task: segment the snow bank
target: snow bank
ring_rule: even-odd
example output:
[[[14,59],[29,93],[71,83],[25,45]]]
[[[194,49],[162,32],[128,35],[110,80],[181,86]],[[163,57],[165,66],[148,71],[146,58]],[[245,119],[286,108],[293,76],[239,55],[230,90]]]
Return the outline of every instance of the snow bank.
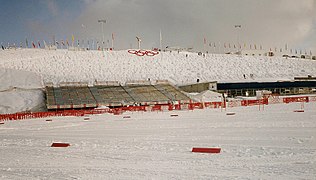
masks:
[[[41,77],[36,74],[36,73],[28,71],[11,69],[0,68],[0,91],[4,91],[14,89],[12,88],[31,89],[35,89],[42,88],[42,82]]]
[[[204,91],[200,93],[187,93],[188,96],[193,100],[199,102],[221,102],[223,101],[222,96],[222,94],[208,90]]]
[[[13,113],[25,111],[36,111],[43,110],[45,107],[44,95],[42,90],[10,90],[12,91],[0,92],[0,114]]]
[[[42,86],[42,82],[41,77],[37,75],[33,72],[24,71],[20,70],[8,69],[0,68],[0,114],[21,112],[22,111],[27,111],[29,110],[36,111],[43,108],[45,106],[44,101],[44,96],[42,90],[41,91]]]
[[[306,76],[309,74],[316,77],[316,61],[299,59],[287,59],[280,57],[266,57],[262,56],[258,57],[217,54],[207,54],[206,57],[200,56],[196,53],[184,52],[162,52],[154,57],[144,56],[140,57],[133,54],[128,53],[127,50],[105,52],[105,57],[101,51],[77,51],[59,50],[29,49],[12,50],[0,51],[0,67],[22,70],[33,72],[41,76],[45,82],[51,82],[58,83],[63,81],[88,82],[92,84],[95,80],[100,81],[118,81],[122,83],[131,80],[157,80],[166,79],[178,85],[194,83],[198,77],[201,82],[216,81],[220,82],[253,81],[264,81],[291,80],[295,76]],[[246,78],[244,79],[244,73]]]

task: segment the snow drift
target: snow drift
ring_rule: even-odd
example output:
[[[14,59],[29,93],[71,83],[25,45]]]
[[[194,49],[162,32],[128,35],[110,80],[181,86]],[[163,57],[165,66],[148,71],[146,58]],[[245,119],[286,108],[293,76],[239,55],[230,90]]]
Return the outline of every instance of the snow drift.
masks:
[[[42,81],[40,76],[33,72],[21,70],[11,69],[0,68],[0,91],[4,91],[14,89],[12,88],[27,89],[37,89],[42,88]]]
[[[0,114],[14,113],[18,112],[27,111],[33,111],[31,112],[43,110],[45,109],[45,103],[44,94],[42,90],[10,90],[12,91],[0,92]]]
[[[42,89],[42,82],[41,77],[34,73],[26,71],[0,68],[0,114],[8,113],[12,113],[24,111],[31,111],[29,110],[35,111],[43,109],[45,105],[44,102],[44,95]]]

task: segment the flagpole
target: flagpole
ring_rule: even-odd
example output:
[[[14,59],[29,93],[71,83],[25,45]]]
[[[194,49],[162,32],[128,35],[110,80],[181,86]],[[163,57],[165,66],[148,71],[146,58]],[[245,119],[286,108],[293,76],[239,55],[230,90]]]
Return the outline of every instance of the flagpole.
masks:
[[[206,51],[206,38],[204,37],[203,41],[204,39],[203,43],[204,41],[204,46],[203,44],[204,48],[204,54]]]
[[[162,51],[163,53],[162,46],[162,33],[160,28],[160,49],[161,57],[160,55],[161,62],[163,57]]]
[[[160,31],[160,49],[162,52],[162,37],[161,28]]]
[[[221,53],[221,45],[220,41],[218,46],[219,52],[220,55]]]
[[[28,48],[28,41],[26,36],[26,42],[25,40],[26,44],[26,48]]]
[[[112,50],[114,50],[114,33],[112,33]]]

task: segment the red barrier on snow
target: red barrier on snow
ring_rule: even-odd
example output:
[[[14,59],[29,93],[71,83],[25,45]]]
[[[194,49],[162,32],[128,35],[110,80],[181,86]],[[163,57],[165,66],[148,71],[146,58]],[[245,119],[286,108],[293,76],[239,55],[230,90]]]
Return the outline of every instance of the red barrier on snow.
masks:
[[[113,113],[112,111],[105,109],[107,110],[67,110],[61,111],[43,112],[33,112],[35,113],[29,112],[22,113],[8,114],[0,114],[0,120],[19,120],[26,119],[39,118],[43,118],[55,116],[83,116],[86,114],[96,114],[109,113]]]
[[[195,103],[190,103],[188,107],[189,110],[199,109],[203,109],[204,108],[203,103],[197,102]]]
[[[206,102],[202,103],[198,102],[182,103],[180,101],[176,104],[157,104],[153,106],[149,106],[145,103],[146,104],[141,106],[137,106],[121,107],[112,109],[106,108],[108,109],[84,109],[86,110],[79,109],[61,110],[45,112],[27,112],[11,114],[0,114],[0,121],[13,120],[31,119],[36,118],[43,118],[61,116],[79,116],[77,117],[84,116],[90,114],[96,114],[111,113],[115,115],[120,115],[125,112],[130,111],[162,111],[185,110],[189,110],[209,108],[214,108],[225,107],[225,102]],[[227,107],[247,106],[254,105],[259,105],[268,104],[268,98],[257,100],[246,100],[240,101],[236,100],[227,102]],[[283,98],[283,103],[298,102],[307,102],[312,101],[316,99],[314,96],[304,96],[302,97],[293,97]],[[281,99],[277,103],[282,103]]]
[[[304,112],[304,110],[295,110],[292,112]]]
[[[193,147],[192,152],[201,153],[220,153],[221,149],[222,148],[194,148]]]
[[[264,98],[266,99],[252,100],[242,100],[241,103],[242,106],[248,106],[257,105],[261,105],[266,104],[267,106],[268,102],[268,99]]]
[[[84,120],[91,120],[89,119],[91,118],[88,117],[84,118]]]
[[[175,107],[172,109],[177,110],[181,110],[181,104],[177,104],[173,106]]]
[[[178,117],[178,114],[172,114],[169,116],[174,117]]]
[[[128,50],[128,53],[137,55],[138,56],[143,56],[145,55],[150,56],[154,56],[160,53],[158,51],[144,50]]]
[[[67,147],[71,145],[68,143],[52,143],[51,147]]]
[[[296,102],[309,102],[309,97],[308,96],[304,96],[302,97],[289,97],[283,98],[283,102],[285,103]]]
[[[226,115],[235,115],[237,113],[231,112],[227,112]]]
[[[51,122],[53,120],[51,119],[46,119],[47,122]]]
[[[0,125],[4,124],[4,122],[0,122]]]
[[[214,108],[218,108],[223,106],[223,102],[205,102],[204,105],[205,107]]]
[[[162,109],[161,105],[156,105],[152,107],[151,111],[162,111]]]

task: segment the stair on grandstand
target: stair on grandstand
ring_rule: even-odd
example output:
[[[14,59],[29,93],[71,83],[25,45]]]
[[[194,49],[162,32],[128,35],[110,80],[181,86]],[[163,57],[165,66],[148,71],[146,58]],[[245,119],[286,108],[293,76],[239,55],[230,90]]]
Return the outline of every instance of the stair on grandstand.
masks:
[[[127,84],[124,86],[119,85],[118,83],[109,85],[109,84],[89,86],[84,83],[76,83],[72,82],[70,83],[65,83],[57,87],[54,86],[50,83],[46,88],[47,107],[49,110],[58,109],[92,108],[100,106],[119,107],[123,106],[138,105],[142,105],[165,104],[171,103],[175,101],[180,101],[183,103],[189,103],[190,99],[177,88],[173,86],[168,83],[157,84],[153,85],[149,84]]]

